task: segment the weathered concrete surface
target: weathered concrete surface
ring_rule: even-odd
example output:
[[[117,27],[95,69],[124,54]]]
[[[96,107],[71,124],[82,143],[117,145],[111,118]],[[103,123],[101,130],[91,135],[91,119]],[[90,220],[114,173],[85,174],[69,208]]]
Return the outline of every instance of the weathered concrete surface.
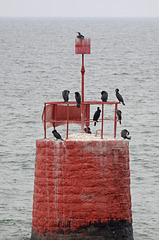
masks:
[[[129,142],[126,140],[112,140],[104,139],[99,141],[92,139],[79,140],[61,141],[51,139],[49,140],[36,140],[36,147],[35,174],[34,187],[33,208],[32,231],[32,240],[41,240],[46,239],[50,240],[57,239],[72,239],[92,239],[100,240],[109,239],[119,239],[131,240],[133,239],[131,206],[130,183],[129,156]]]

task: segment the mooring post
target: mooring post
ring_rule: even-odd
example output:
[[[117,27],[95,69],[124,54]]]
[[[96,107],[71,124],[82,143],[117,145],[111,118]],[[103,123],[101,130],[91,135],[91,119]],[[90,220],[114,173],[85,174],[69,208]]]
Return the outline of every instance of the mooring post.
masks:
[[[116,139],[117,118],[116,114],[118,102],[86,102],[84,99],[84,75],[85,71],[84,64],[84,53],[90,54],[90,39],[76,39],[76,54],[82,54],[82,64],[81,73],[82,77],[81,90],[81,109],[76,106],[74,101],[74,106],[70,106],[71,102],[65,104],[58,102],[44,104],[44,112],[42,117],[44,124],[44,138],[36,141],[35,175],[34,184],[33,206],[32,219],[32,231],[31,240],[72,240],[76,239],[81,240],[133,240],[130,182],[129,153],[129,141],[121,138]],[[81,124],[82,132],[84,127],[84,120],[88,128],[90,121],[90,104],[102,104],[102,109],[101,138],[93,134],[74,134],[68,138],[69,121]],[[103,133],[104,109],[104,104],[115,104],[114,129],[114,138],[110,137],[103,137]],[[46,139],[46,128],[60,126],[64,122],[67,126],[66,140],[50,138]]]

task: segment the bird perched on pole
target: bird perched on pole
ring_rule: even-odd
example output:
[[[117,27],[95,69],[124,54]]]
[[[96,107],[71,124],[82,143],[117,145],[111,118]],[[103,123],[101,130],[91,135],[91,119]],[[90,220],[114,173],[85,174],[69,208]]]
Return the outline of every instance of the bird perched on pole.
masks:
[[[102,91],[101,93],[102,97],[101,95],[101,99],[103,102],[107,102],[108,97],[108,93],[106,91]]]
[[[64,100],[64,102],[68,102],[69,99],[69,95],[70,91],[69,90],[65,90],[62,92],[62,96]]]
[[[125,104],[123,98],[119,92],[119,89],[116,89],[115,92],[116,92],[116,96],[120,103],[121,101],[124,106]]]
[[[96,112],[95,112],[93,117],[94,125],[95,126],[96,126],[96,122],[97,123],[100,116],[100,113],[101,111],[99,107],[98,106]]]
[[[84,39],[84,37],[80,32],[76,32],[78,33],[77,38],[82,39]]]
[[[52,132],[55,138],[58,139],[62,140],[63,142],[63,139],[62,139],[60,134],[58,133],[56,129],[55,128]]]
[[[122,114],[121,110],[117,109],[116,114],[117,114],[117,118],[118,118],[120,125],[121,123],[122,118]]]
[[[75,97],[77,104],[77,108],[80,108],[81,100],[81,96],[79,92],[75,92]]]
[[[130,140],[131,138],[132,137],[127,135],[129,135],[129,131],[127,129],[123,129],[121,132],[121,138],[122,136],[125,140],[126,139]]]

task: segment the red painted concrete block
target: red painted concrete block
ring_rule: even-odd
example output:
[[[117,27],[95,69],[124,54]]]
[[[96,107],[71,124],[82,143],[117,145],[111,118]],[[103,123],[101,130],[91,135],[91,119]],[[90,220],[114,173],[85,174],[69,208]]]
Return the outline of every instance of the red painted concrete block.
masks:
[[[123,140],[79,141],[70,141],[36,140],[35,176],[34,185],[33,209],[32,232],[32,239],[77,239],[91,239],[87,235],[92,227],[95,235],[97,233],[96,238],[101,235],[105,239],[113,239],[110,223],[114,226],[124,224],[124,229],[121,235],[129,229],[128,238],[124,238],[128,240],[133,240],[130,186],[129,153],[129,142]],[[81,229],[85,229],[84,233]],[[76,235],[76,238],[71,237]]]

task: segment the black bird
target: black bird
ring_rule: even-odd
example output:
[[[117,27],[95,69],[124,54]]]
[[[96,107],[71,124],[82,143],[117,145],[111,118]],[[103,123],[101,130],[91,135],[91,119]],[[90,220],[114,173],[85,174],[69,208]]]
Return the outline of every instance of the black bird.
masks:
[[[90,127],[86,127],[88,128],[84,128],[84,131],[87,133],[92,134],[91,129],[90,131]]]
[[[64,101],[64,102],[68,102],[69,98],[69,95],[70,91],[68,90],[64,90],[62,93],[62,94]]]
[[[58,133],[56,129],[52,131],[53,134],[56,139],[59,139],[63,141],[63,139],[62,139],[60,134]]]
[[[80,32],[76,32],[78,33],[77,38],[82,39],[84,39],[84,37]]]
[[[108,93],[106,91],[102,91],[101,93],[102,97],[101,95],[101,99],[103,102],[107,102],[108,97]]]
[[[121,110],[117,109],[116,114],[117,114],[117,118],[118,118],[120,125],[121,123],[122,118],[122,114]]]
[[[123,98],[119,92],[119,89],[116,89],[115,92],[116,92],[116,96],[120,103],[121,101],[124,106],[125,104]]]
[[[96,126],[96,122],[97,123],[100,116],[100,113],[101,111],[99,107],[97,107],[97,111],[95,112],[93,117],[94,125],[95,126]]]
[[[81,96],[79,92],[75,92],[75,97],[77,104],[77,108],[80,108],[81,100]]]
[[[121,137],[123,137],[125,139],[129,139],[130,141],[131,137],[132,136],[127,136],[129,135],[129,131],[127,129],[123,129],[121,132]]]

